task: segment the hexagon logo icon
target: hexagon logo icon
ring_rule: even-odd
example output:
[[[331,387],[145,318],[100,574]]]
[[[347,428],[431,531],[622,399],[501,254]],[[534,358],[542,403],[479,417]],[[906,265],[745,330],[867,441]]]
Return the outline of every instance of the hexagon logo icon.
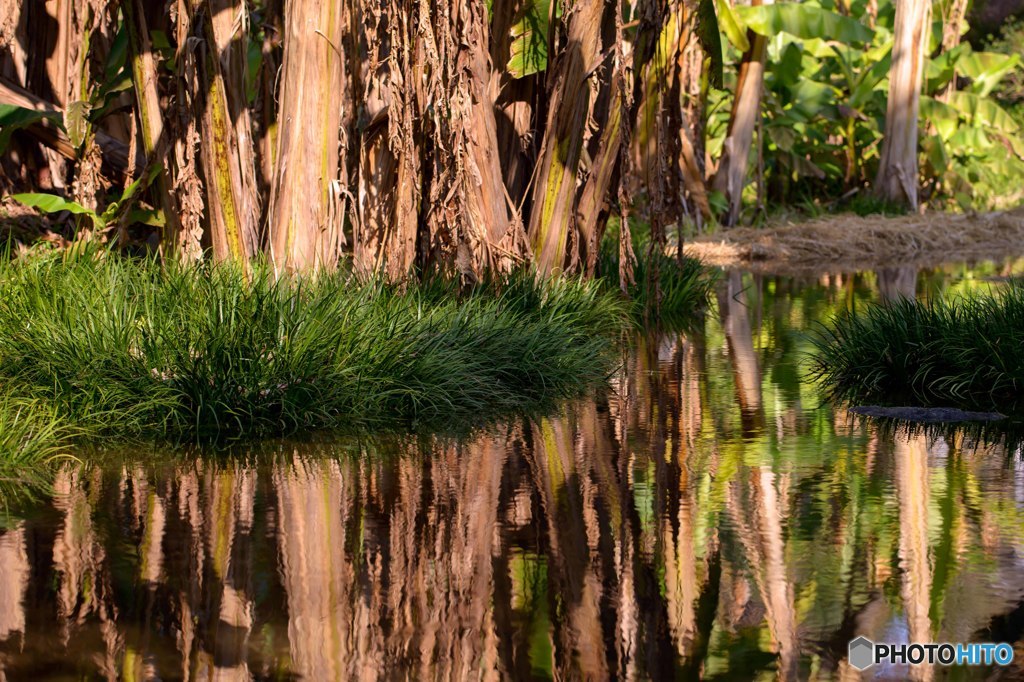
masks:
[[[862,636],[860,636],[849,642],[848,649],[848,659],[850,664],[858,670],[862,671],[868,668],[874,664],[874,645],[872,641]]]

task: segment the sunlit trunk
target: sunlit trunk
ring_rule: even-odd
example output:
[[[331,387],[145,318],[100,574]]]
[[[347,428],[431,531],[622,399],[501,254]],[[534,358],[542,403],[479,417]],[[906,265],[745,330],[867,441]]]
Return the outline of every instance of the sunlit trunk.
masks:
[[[901,0],[896,6],[893,44],[889,77],[889,91],[883,142],[874,190],[880,198],[916,210],[918,206],[918,127],[919,97],[922,89],[923,67],[930,26],[931,0]]]
[[[742,206],[742,197],[754,133],[760,114],[767,48],[767,38],[748,30],[749,50],[743,54],[739,67],[738,77],[730,120],[721,158],[713,182],[713,189],[724,194],[729,208],[721,220],[726,226],[733,226],[738,222]],[[763,4],[761,0],[754,0],[751,4],[755,6]]]
[[[272,260],[278,269],[307,271],[333,267],[337,262],[343,238],[344,203],[340,183],[341,123],[344,100],[340,95],[344,90],[343,25],[348,3],[325,0],[288,0],[284,9],[284,52],[280,78],[278,121],[278,144],[269,213],[269,240]]]
[[[259,198],[257,194],[252,129],[245,94],[246,49],[248,44],[246,11],[243,3],[236,0],[192,0],[193,10],[201,16],[201,32],[205,41],[205,54],[200,71],[203,95],[201,99],[202,162],[207,190],[207,215],[211,230],[210,241],[214,260],[232,260],[245,265],[258,251]]]
[[[578,0],[568,15],[568,27],[566,43],[550,68],[549,81],[553,83],[550,93],[547,122],[538,160],[528,232],[538,271],[544,275],[576,269],[578,262],[578,251],[573,249],[575,242],[573,219],[575,208],[577,178],[584,144],[593,112],[594,93],[589,83],[590,74],[599,66],[601,46],[601,26],[605,5],[599,0]]]

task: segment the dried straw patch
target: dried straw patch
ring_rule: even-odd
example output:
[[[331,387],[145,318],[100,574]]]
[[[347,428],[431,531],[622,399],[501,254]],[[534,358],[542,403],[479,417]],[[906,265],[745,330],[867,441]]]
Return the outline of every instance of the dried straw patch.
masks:
[[[770,228],[736,228],[718,234],[699,237],[684,246],[685,254],[717,267],[742,266],[761,271],[793,271],[819,269],[823,266],[848,270],[882,267],[912,263],[924,266],[954,260],[967,260],[1024,254],[1024,208],[1012,211],[981,214],[954,214],[934,213],[896,217],[840,215]]]

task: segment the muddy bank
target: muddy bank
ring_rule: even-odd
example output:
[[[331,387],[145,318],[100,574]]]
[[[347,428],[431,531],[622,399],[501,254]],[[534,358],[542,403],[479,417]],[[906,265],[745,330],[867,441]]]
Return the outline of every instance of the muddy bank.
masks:
[[[893,217],[843,214],[767,228],[736,228],[695,238],[684,245],[685,253],[711,265],[723,267],[742,267],[761,272],[782,272],[836,270],[850,271],[908,264],[927,266],[957,260],[969,261],[990,258],[1024,255],[1024,207],[1007,212],[956,214],[934,213]]]

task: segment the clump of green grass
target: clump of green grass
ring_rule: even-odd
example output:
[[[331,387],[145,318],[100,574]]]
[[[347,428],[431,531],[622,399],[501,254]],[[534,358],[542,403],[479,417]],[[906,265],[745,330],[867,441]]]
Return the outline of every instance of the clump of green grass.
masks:
[[[697,259],[686,257],[681,259],[660,249],[650,247],[649,228],[641,222],[632,227],[631,233],[636,261],[633,272],[633,283],[626,291],[631,318],[639,324],[655,321],[673,327],[687,327],[706,307],[715,279],[714,274]],[[619,269],[618,222],[610,223],[599,252],[598,269],[600,279],[609,290],[618,291],[620,286]]]
[[[60,454],[69,441],[70,431],[52,408],[38,403],[6,397],[0,400],[0,479],[6,478],[6,472],[53,458]]]
[[[604,381],[616,363],[616,343],[626,315],[621,302],[597,284],[571,280],[541,282],[528,271],[489,281],[466,293],[450,280],[432,278],[422,285],[391,286],[381,281],[361,282],[342,272],[309,279],[276,276],[260,265],[249,278],[232,265],[181,266],[90,254],[79,257],[48,256],[0,265],[0,383],[13,395],[52,406],[79,430],[96,435],[182,439],[280,434],[315,429],[358,429],[396,425],[443,425],[482,421],[504,411],[530,410],[582,392]]]
[[[925,406],[958,406],[1019,412],[1024,406],[1024,301],[1024,286],[1013,284],[997,296],[977,295],[927,302],[904,299],[872,307],[858,314],[846,314],[819,330],[814,339],[815,350],[811,370],[833,399],[880,404],[917,404]]]

